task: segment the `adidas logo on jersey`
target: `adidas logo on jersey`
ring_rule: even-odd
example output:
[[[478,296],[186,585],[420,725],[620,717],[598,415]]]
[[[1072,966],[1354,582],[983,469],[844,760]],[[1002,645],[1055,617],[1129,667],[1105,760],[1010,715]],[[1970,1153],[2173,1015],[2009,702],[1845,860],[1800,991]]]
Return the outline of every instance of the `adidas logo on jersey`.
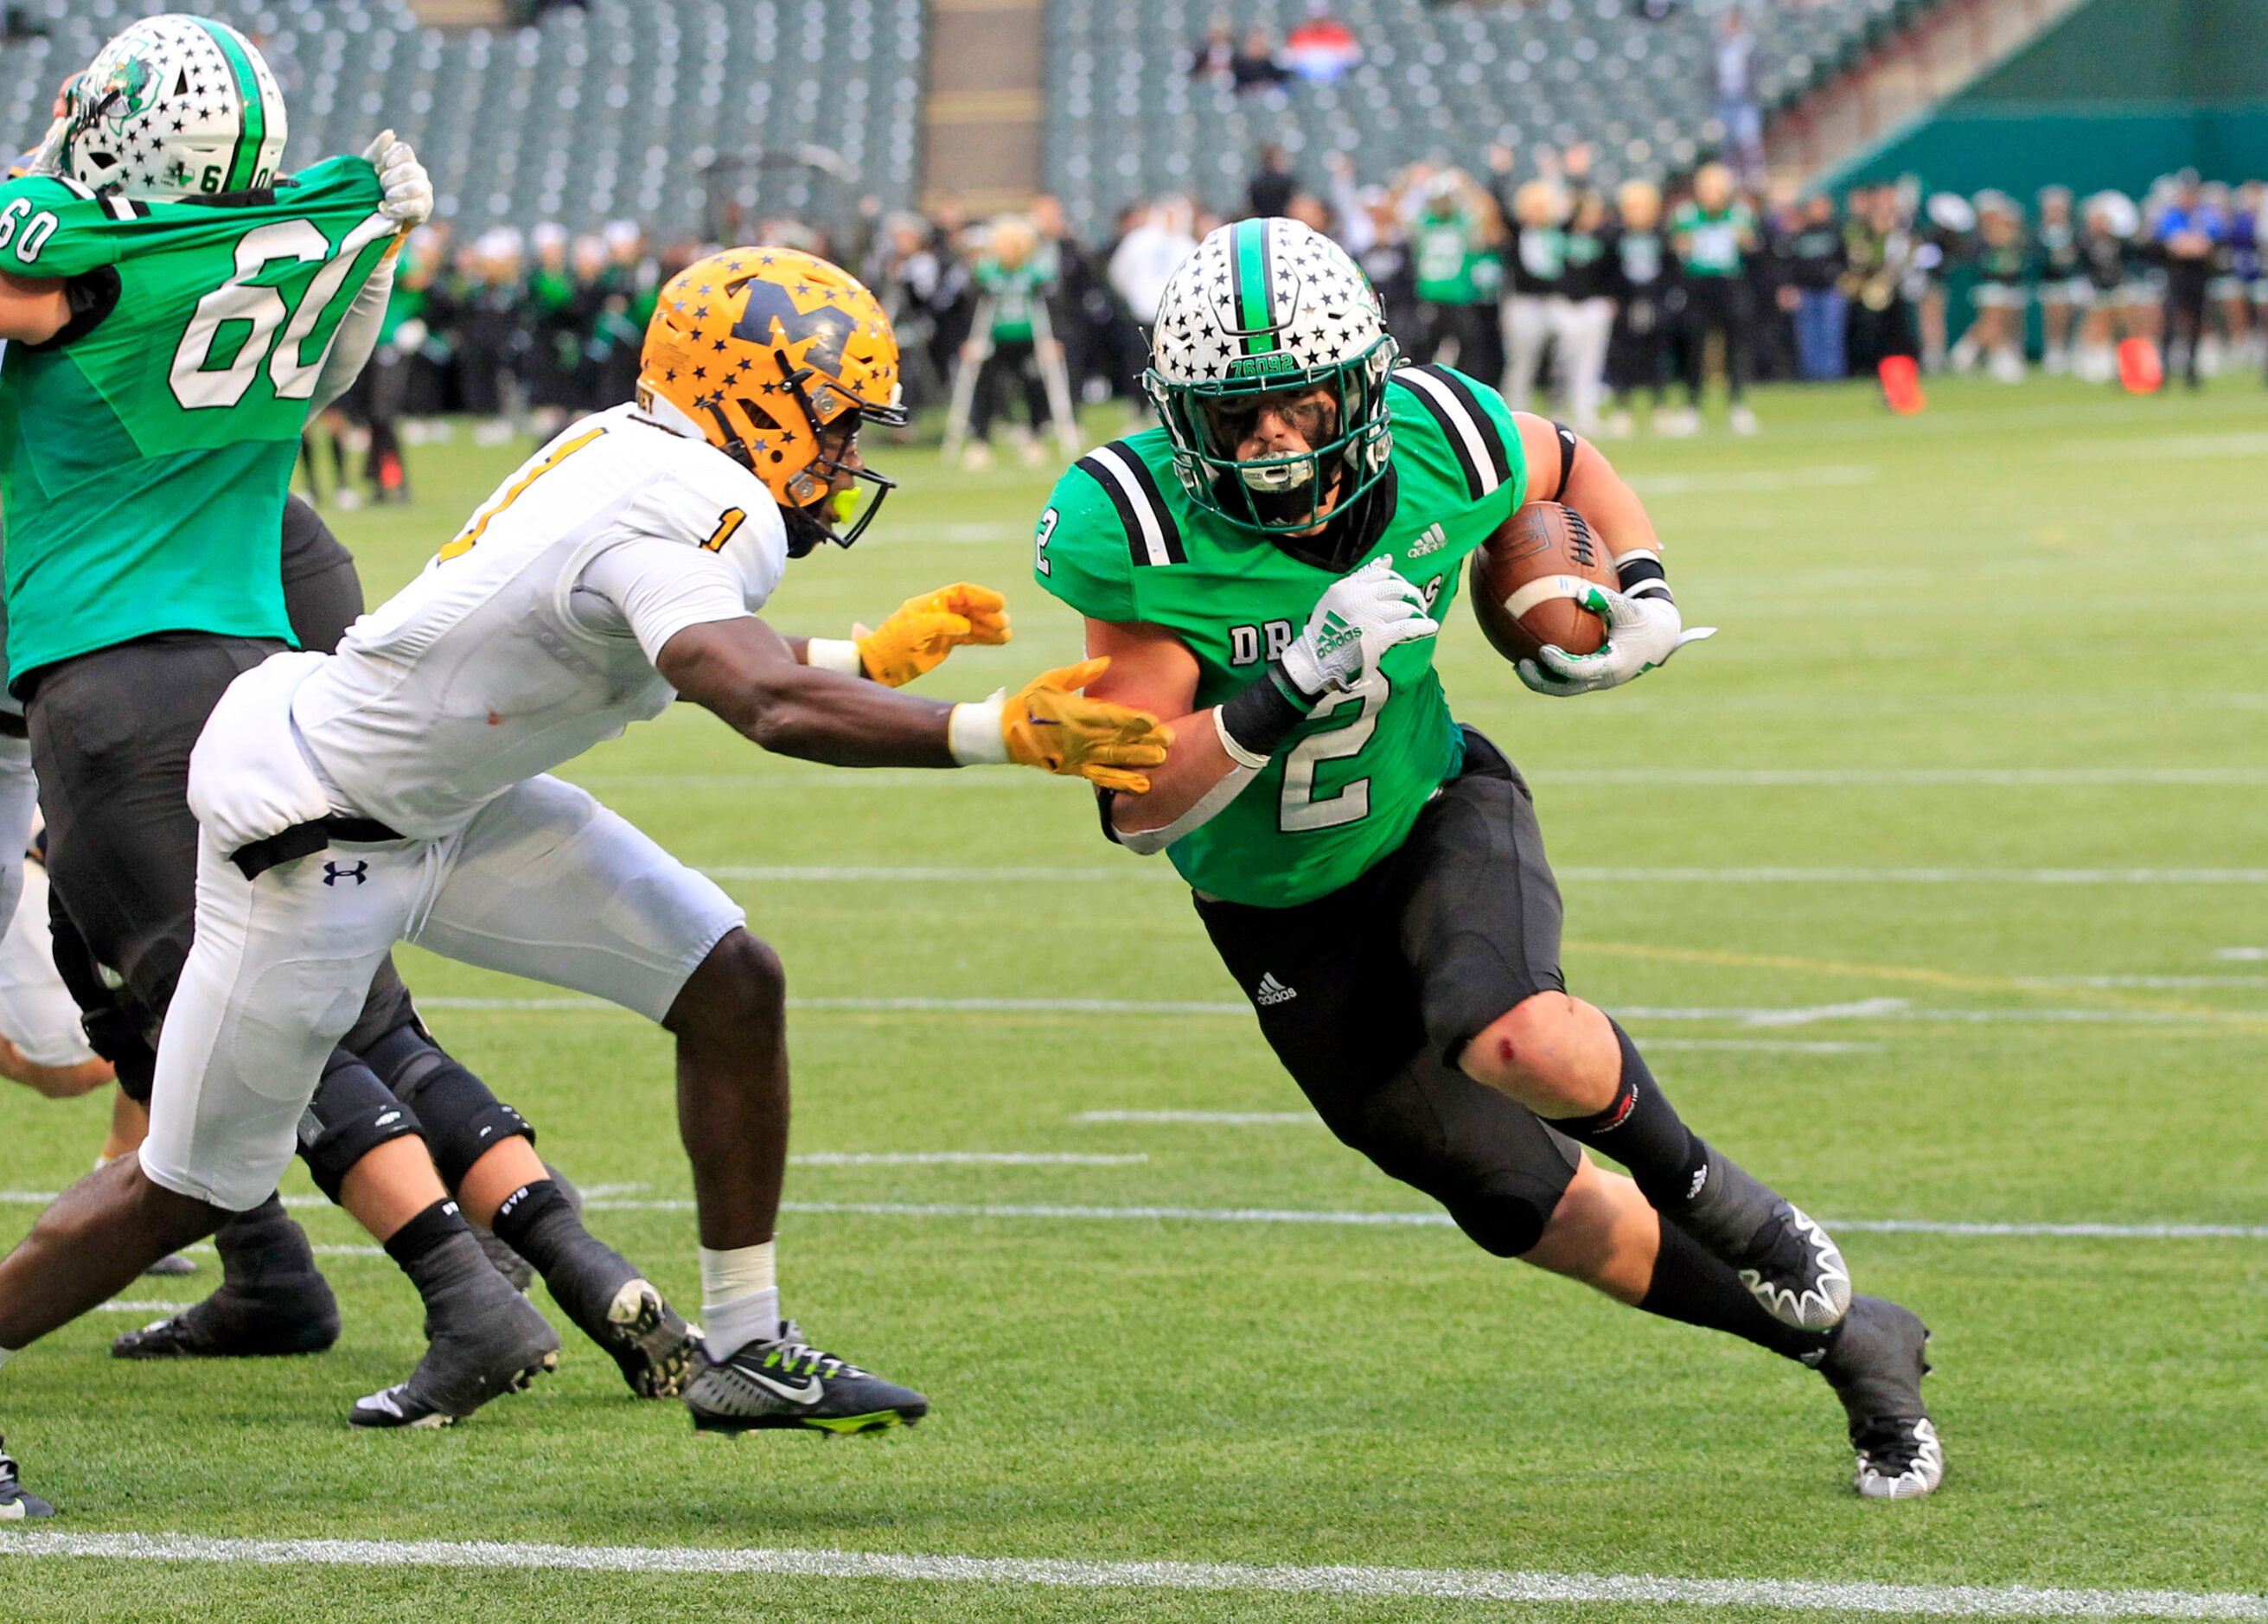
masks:
[[[1297,998],[1296,991],[1283,984],[1270,972],[1264,972],[1262,980],[1256,988],[1253,996],[1256,1005],[1263,1008],[1276,1006]]]
[[[1441,525],[1437,522],[1431,525],[1408,549],[1408,557],[1412,559],[1425,556],[1440,550],[1447,544],[1446,534]]]

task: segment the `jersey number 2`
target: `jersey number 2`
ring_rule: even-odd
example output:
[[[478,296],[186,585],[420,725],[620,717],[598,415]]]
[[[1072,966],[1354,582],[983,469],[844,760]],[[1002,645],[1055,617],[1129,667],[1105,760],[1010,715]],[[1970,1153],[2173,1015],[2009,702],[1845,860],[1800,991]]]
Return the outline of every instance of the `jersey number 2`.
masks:
[[[302,401],[312,397],[328,344],[310,361],[304,354],[310,337],[366,245],[397,230],[394,222],[375,213],[355,227],[335,248],[324,233],[308,219],[280,221],[253,228],[236,242],[233,277],[199,299],[173,358],[168,378],[175,398],[184,410],[230,409],[240,403],[266,363],[276,399]],[[276,262],[323,262],[292,310],[281,291],[256,280]],[[224,330],[233,324],[239,329],[231,358],[216,365]]]
[[[1350,725],[1305,738],[1286,756],[1279,805],[1279,828],[1285,832],[1307,832],[1337,827],[1362,820],[1369,812],[1369,778],[1350,781],[1331,795],[1317,798],[1314,794],[1316,764],[1354,757],[1366,748],[1375,731],[1378,716],[1390,695],[1390,683],[1382,672],[1373,669],[1331,708],[1359,701],[1360,712]]]

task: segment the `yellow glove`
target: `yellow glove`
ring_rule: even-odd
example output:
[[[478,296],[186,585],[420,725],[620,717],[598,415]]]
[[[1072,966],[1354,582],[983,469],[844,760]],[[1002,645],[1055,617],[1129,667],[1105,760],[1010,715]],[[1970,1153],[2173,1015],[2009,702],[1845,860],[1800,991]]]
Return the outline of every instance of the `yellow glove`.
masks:
[[[965,645],[1001,645],[1012,638],[1004,595],[990,588],[968,583],[957,583],[909,600],[874,629],[854,628],[857,653],[865,675],[890,688],[901,687],[939,665],[954,647]]]
[[[954,754],[964,765],[989,762],[1029,765],[1057,775],[1082,777],[1107,789],[1142,794],[1151,783],[1138,769],[1163,764],[1174,735],[1151,714],[1087,698],[1078,691],[1108,668],[1108,658],[1096,658],[1042,674],[1012,696],[997,695],[989,702],[955,706],[952,724]]]

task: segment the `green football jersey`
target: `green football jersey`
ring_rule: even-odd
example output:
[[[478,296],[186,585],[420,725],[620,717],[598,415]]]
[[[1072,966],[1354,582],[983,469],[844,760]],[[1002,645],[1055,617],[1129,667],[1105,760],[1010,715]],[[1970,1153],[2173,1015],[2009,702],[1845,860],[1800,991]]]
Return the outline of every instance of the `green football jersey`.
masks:
[[[1411,227],[1418,298],[1430,303],[1465,304],[1473,302],[1473,262],[1478,252],[1477,230],[1471,218],[1461,210],[1447,216],[1422,215]]]
[[[1680,246],[1685,274],[1690,277],[1727,277],[1742,276],[1746,263],[1747,245],[1755,240],[1756,218],[1745,205],[1735,202],[1721,210],[1705,210],[1697,203],[1689,200],[1680,204],[1671,216],[1669,230]]]
[[[1035,574],[1042,587],[1093,620],[1158,625],[1175,634],[1198,662],[1195,709],[1219,705],[1253,682],[1300,632],[1336,574],[1191,503],[1174,471],[1167,434],[1157,428],[1097,448],[1061,476],[1037,525]],[[1298,905],[1342,888],[1401,845],[1429,798],[1462,764],[1462,742],[1433,666],[1433,639],[1396,646],[1361,688],[1322,705],[1226,808],[1167,849],[1177,871],[1198,891],[1261,907]],[[1511,410],[1492,388],[1443,366],[1397,370],[1388,387],[1393,439],[1388,476],[1376,490],[1388,513],[1373,544],[1349,571],[1382,557],[1424,593],[1436,619],[1446,616],[1464,561],[1525,499],[1528,469]]]
[[[0,264],[19,277],[78,279],[83,289],[115,293],[90,329],[77,322],[48,345],[11,344],[0,366],[0,488],[7,512],[6,590],[11,612],[10,682],[53,661],[166,630],[291,639],[279,576],[282,508],[318,376],[337,325],[394,236],[372,166],[354,157],[318,165],[272,189],[202,201],[144,203],[51,177],[27,177],[0,188]]]

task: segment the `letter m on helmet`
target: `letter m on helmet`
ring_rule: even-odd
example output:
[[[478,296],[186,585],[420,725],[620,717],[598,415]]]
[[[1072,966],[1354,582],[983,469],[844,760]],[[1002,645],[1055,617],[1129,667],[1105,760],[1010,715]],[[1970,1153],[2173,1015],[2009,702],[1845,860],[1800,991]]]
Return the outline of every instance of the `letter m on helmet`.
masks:
[[[748,283],[746,306],[733,330],[733,336],[753,343],[790,351],[794,364],[814,369],[833,379],[841,373],[847,343],[858,326],[854,317],[840,307],[827,304],[807,313],[798,310],[785,284],[758,278]],[[793,353],[797,346],[810,339],[818,340],[799,356]]]

